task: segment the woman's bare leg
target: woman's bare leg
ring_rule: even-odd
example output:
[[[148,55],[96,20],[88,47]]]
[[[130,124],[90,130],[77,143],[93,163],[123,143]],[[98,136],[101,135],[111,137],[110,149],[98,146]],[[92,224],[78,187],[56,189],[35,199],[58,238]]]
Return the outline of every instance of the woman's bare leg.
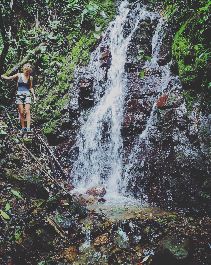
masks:
[[[25,108],[26,118],[27,124],[27,128],[30,128],[31,119],[30,110],[30,104],[25,104]]]
[[[20,119],[21,127],[24,128],[25,127],[24,118],[24,109],[23,104],[18,104],[18,110]]]

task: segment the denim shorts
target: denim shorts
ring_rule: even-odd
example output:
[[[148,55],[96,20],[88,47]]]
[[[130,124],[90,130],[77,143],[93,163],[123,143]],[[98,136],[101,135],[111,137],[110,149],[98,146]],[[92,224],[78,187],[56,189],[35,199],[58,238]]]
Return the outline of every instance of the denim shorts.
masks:
[[[17,93],[16,96],[16,104],[31,104],[31,98],[30,94],[26,93]]]

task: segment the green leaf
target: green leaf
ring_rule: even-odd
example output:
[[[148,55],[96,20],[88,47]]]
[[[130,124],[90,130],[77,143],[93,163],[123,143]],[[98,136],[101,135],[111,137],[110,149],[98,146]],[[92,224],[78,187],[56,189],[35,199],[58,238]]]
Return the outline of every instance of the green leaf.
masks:
[[[20,199],[24,199],[23,198],[20,193],[21,192],[19,192],[15,190],[11,189],[11,193],[15,196]]]
[[[45,265],[47,263],[44,261],[42,261],[37,264],[39,265]]]
[[[95,4],[88,4],[86,8],[87,10],[91,12],[95,12],[98,8],[99,7]]]
[[[143,70],[141,70],[140,74],[139,72],[139,77],[142,78],[146,77],[145,76],[145,71]]]
[[[0,210],[0,214],[5,220],[9,220],[10,218],[10,216],[2,210]]]
[[[8,203],[6,203],[5,210],[5,211],[9,211],[11,209],[11,205]]]
[[[0,130],[0,135],[7,135],[7,132],[1,129]]]
[[[18,242],[21,240],[22,232],[19,228],[15,231],[14,238],[15,236],[15,241]]]

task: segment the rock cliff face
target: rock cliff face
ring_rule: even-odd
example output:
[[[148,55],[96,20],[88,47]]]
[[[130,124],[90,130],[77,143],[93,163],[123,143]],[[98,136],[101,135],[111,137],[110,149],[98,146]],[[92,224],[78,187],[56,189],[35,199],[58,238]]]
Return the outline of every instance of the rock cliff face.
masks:
[[[198,209],[202,206],[209,211],[208,206],[210,199],[210,181],[209,177],[210,171],[210,118],[207,111],[202,110],[200,100],[195,102],[190,110],[187,100],[186,93],[178,75],[177,63],[172,58],[172,46],[175,28],[163,17],[156,11],[154,11],[139,21],[137,29],[132,36],[127,49],[126,61],[124,65],[124,74],[126,82],[126,91],[124,99],[123,114],[121,125],[122,148],[121,152],[122,164],[122,179],[123,183],[120,188],[127,194],[132,194],[136,197],[145,199],[149,202],[164,206],[177,206]],[[109,31],[102,38],[99,48],[99,52],[94,54],[99,62],[99,71],[90,67],[78,69],[75,74],[75,79],[71,95],[71,100],[69,104],[69,130],[67,134],[72,138],[67,139],[66,152],[70,149],[69,160],[64,161],[69,168],[71,177],[74,178],[71,168],[78,158],[79,152],[76,142],[78,138],[77,134],[80,130],[80,126],[84,124],[104,95],[109,82],[109,63],[102,68],[102,48],[108,45]],[[103,131],[101,142],[107,142],[110,136],[109,122],[102,122]],[[128,37],[128,30],[133,27],[129,19],[124,26],[123,36]],[[137,8],[136,4],[132,4],[133,8]]]
[[[122,133],[124,141],[124,147],[125,153],[124,157],[129,179],[129,187],[133,188],[133,192],[138,197],[147,194],[149,201],[159,203],[163,205],[197,206],[204,205],[209,202],[208,188],[206,186],[210,170],[210,157],[209,153],[210,147],[209,141],[210,137],[209,120],[209,116],[201,111],[200,99],[194,103],[191,110],[188,109],[183,85],[176,74],[175,63],[171,58],[171,47],[173,38],[171,25],[165,21],[162,25],[162,30],[157,28],[160,39],[157,44],[159,47],[156,60],[157,65],[151,65],[144,62],[143,57],[138,59],[135,50],[128,49],[128,61],[134,67],[128,71],[128,95],[125,103],[124,120],[122,127]],[[144,21],[140,25],[140,32],[137,32],[131,42],[138,50],[144,51],[144,55],[150,56],[150,52],[153,53],[151,44],[152,35],[158,22],[155,19],[152,23]],[[167,98],[159,106],[158,101],[164,94]],[[132,151],[132,160],[128,159],[128,153],[131,157],[131,149]],[[160,87],[163,87],[163,92],[160,94]]]

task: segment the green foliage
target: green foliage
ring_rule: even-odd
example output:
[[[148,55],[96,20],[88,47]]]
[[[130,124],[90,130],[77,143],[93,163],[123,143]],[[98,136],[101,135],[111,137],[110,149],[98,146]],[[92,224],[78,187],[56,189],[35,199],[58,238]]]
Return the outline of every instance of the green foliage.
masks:
[[[146,61],[150,61],[151,60],[151,56],[149,56],[144,53],[144,50],[139,50],[138,55],[138,60],[142,61],[140,60]]]
[[[23,233],[20,227],[17,227],[14,234],[14,240],[15,242],[20,243],[22,240]]]
[[[19,0],[15,1],[11,4],[7,0],[3,0],[3,15],[6,31],[11,33],[9,37],[10,47],[5,61],[4,70],[10,68],[22,60],[26,55],[29,55],[29,60],[34,66],[35,84],[37,80],[38,86],[36,92],[40,100],[39,100],[36,114],[38,115],[37,122],[50,122],[50,126],[53,131],[54,124],[59,122],[60,111],[65,104],[67,104],[68,97],[67,93],[71,86],[70,85],[76,64],[84,65],[88,62],[90,54],[90,50],[113,17],[115,12],[115,3],[111,0],[100,1],[98,0],[64,0],[60,1],[48,0],[38,0],[29,4],[28,0]],[[13,82],[5,82],[0,81],[0,90],[2,102],[8,102],[14,96],[16,87]],[[46,43],[43,48],[38,54],[31,54],[31,51],[41,43]],[[2,36],[0,34],[0,50],[3,44]],[[46,130],[49,124],[45,124]],[[55,118],[57,122],[52,122]]]
[[[52,134],[55,130],[61,116],[61,112],[64,106],[64,105],[68,103],[68,94],[70,79],[70,74],[68,64],[69,60],[59,54],[60,53],[55,52],[51,54],[46,53],[41,57],[42,61],[43,74],[38,82],[39,82],[40,86],[36,88],[36,93],[39,97],[38,103],[35,107],[36,121],[44,124],[44,132],[47,134]]]
[[[179,75],[183,85],[187,93],[184,94],[189,109],[191,109],[193,104],[197,97],[201,97],[201,107],[204,109],[211,109],[210,77],[209,79],[210,71],[210,62],[211,50],[210,46],[211,24],[210,16],[211,4],[211,0],[189,0],[185,1],[175,0],[158,1],[150,0],[149,3],[156,8],[159,6],[159,10],[162,9],[161,13],[167,20],[173,31],[172,54],[173,59],[175,59],[178,65]]]
[[[203,191],[199,193],[199,195],[202,199],[207,200],[209,200],[210,202],[211,198],[211,194],[207,192],[203,192]]]
[[[46,135],[55,135],[57,128],[62,122],[62,109],[68,104],[69,98],[69,90],[71,89],[74,70],[77,65],[86,65],[89,61],[91,51],[102,31],[114,15],[114,4],[108,0],[103,2],[97,1],[93,1],[85,2],[82,6],[80,1],[68,1],[68,8],[74,7],[72,8],[83,10],[71,23],[65,24],[66,30],[64,35],[59,35],[57,31],[61,28],[61,23],[65,22],[58,17],[58,21],[54,21],[50,24],[55,33],[51,35],[56,37],[56,42],[39,55],[39,61],[40,75],[38,81],[38,85],[36,88],[36,93],[39,98],[38,103],[34,108],[36,116],[36,122],[43,125],[43,130]],[[64,48],[64,43],[66,44]]]
[[[176,244],[170,240],[167,240],[164,242],[165,248],[169,249],[170,252],[176,257],[178,258],[176,259],[182,259],[188,256],[188,252],[185,248],[184,244],[180,243],[181,244]]]
[[[170,4],[166,6],[166,8],[164,12],[166,18],[168,19],[173,16],[176,12],[177,10],[177,5],[176,7],[175,3],[170,3]]]
[[[54,219],[56,223],[61,223],[63,220],[64,219],[62,215],[57,211],[55,215]]]
[[[42,261],[37,264],[39,265],[44,265],[48,264],[44,261]]]
[[[0,210],[0,216],[3,217],[4,220],[10,220],[10,217],[7,212],[10,211],[11,207],[10,203],[7,202],[4,208],[4,212],[3,210]]]
[[[210,22],[210,13],[211,1],[188,1],[187,3],[183,3],[183,1],[172,1],[170,0],[165,2],[165,16],[175,25],[176,31],[173,39],[172,50],[172,56],[178,62],[179,75],[184,87],[191,91],[192,95],[201,94],[208,106],[211,100],[209,90],[209,60],[211,53],[210,43],[208,42],[211,27]],[[186,95],[187,102],[190,108],[192,101],[189,96]]]
[[[0,54],[2,52],[3,46],[3,39],[1,35],[0,36]]]

